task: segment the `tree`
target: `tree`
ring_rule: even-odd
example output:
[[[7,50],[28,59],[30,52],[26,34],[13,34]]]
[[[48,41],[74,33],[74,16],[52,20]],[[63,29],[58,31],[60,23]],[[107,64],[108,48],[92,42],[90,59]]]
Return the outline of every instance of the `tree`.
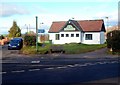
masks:
[[[4,39],[4,36],[2,35],[0,35],[0,40]]]
[[[9,31],[9,35],[7,36],[12,37],[21,37],[21,31],[19,27],[17,25],[16,21],[13,21],[13,26],[11,27]]]

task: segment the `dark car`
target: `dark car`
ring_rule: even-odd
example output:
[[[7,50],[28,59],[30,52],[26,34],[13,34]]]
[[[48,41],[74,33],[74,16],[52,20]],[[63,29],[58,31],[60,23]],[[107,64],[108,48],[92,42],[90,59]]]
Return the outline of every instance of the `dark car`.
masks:
[[[21,50],[20,49],[22,48],[23,44],[23,39],[21,38],[12,38],[14,39],[10,40],[8,47],[8,50],[15,49]]]

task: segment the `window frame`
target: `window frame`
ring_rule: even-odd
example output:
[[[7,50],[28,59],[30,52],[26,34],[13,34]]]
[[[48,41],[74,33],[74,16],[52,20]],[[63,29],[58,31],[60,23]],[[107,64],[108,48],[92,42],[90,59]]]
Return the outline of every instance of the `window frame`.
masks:
[[[85,40],[93,40],[93,34],[85,34]]]
[[[74,37],[74,34],[71,34],[71,38],[72,37]],[[72,35],[73,35],[73,36],[72,36]]]
[[[77,37],[79,37],[79,34],[76,34],[76,38]],[[77,36],[77,35],[78,35],[78,36]]]
[[[64,37],[64,34],[61,34],[61,37]]]
[[[69,37],[69,34],[66,34],[66,38],[67,37]],[[67,36],[67,35],[68,35],[68,36]]]
[[[55,36],[55,40],[60,40],[60,34],[56,34]]]

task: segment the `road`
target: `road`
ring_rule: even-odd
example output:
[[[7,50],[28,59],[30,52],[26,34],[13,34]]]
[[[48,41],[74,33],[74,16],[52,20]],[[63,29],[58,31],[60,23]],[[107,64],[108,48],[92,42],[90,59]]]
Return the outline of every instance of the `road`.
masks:
[[[93,81],[102,79],[111,78],[117,77],[120,76],[118,73],[119,73],[119,64],[118,60],[114,59],[110,60],[92,60],[70,59],[64,60],[66,59],[55,59],[51,60],[41,60],[41,62],[37,63],[21,63],[23,64],[11,63],[12,64],[7,63],[2,65],[3,67],[2,73],[0,74],[3,74],[3,83],[69,83],[74,84]],[[116,83],[118,83],[117,81],[116,79]]]
[[[81,83],[87,83],[103,79],[116,78],[120,77],[119,71],[120,67],[119,65],[120,61],[119,62],[118,58],[77,58],[79,57],[75,58],[71,57],[71,58],[60,57],[56,58],[41,58],[43,57],[37,58],[39,57],[31,58],[29,57],[25,58],[25,55],[24,57],[14,58],[6,58],[7,60],[11,59],[11,64],[10,62],[6,63],[2,63],[2,72],[0,72],[0,75],[2,75],[2,81],[3,85],[7,83],[7,84],[11,84],[11,83],[15,85],[20,84],[36,84],[40,85],[45,84],[52,84],[56,85],[57,84],[62,84],[60,85],[66,84],[64,85],[70,84],[74,85],[75,84],[79,85]],[[102,85],[106,85],[106,83],[108,83],[107,85],[112,85],[110,84],[115,83],[115,85],[118,85],[119,81],[117,79],[113,81],[111,80],[104,81]],[[13,51],[7,51],[6,48],[6,47],[2,49],[6,51],[9,53],[11,52],[16,55],[20,52],[15,50]],[[5,55],[5,52],[7,56],[7,54],[5,51],[3,55]],[[93,85],[97,85],[95,84],[90,84]],[[16,62],[12,62],[14,61],[18,61]],[[30,61],[28,62],[25,61]],[[21,62],[17,62],[19,61]]]

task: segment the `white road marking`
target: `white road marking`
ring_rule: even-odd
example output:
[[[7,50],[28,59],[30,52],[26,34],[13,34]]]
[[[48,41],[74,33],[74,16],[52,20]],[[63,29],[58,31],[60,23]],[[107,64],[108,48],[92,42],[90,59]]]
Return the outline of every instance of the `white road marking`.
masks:
[[[55,69],[51,67],[52,68],[44,68],[47,69]]]
[[[101,64],[103,62],[97,62],[94,64]]]
[[[110,63],[118,63],[118,61],[113,61]]]
[[[99,62],[99,64],[106,64],[106,62]]]
[[[25,70],[21,70],[17,71],[11,71],[12,73],[16,73],[25,72]]]
[[[91,63],[88,65],[96,65],[96,63]]]
[[[0,72],[0,74],[6,74],[8,72]]]
[[[76,67],[73,65],[66,65],[69,67]]]
[[[56,67],[60,69],[63,68],[67,68],[67,66],[62,66],[64,67]]]
[[[74,64],[74,66],[79,66],[79,64]]]
[[[29,69],[29,71],[39,71],[41,69]]]
[[[40,63],[40,61],[31,61],[31,63]]]

